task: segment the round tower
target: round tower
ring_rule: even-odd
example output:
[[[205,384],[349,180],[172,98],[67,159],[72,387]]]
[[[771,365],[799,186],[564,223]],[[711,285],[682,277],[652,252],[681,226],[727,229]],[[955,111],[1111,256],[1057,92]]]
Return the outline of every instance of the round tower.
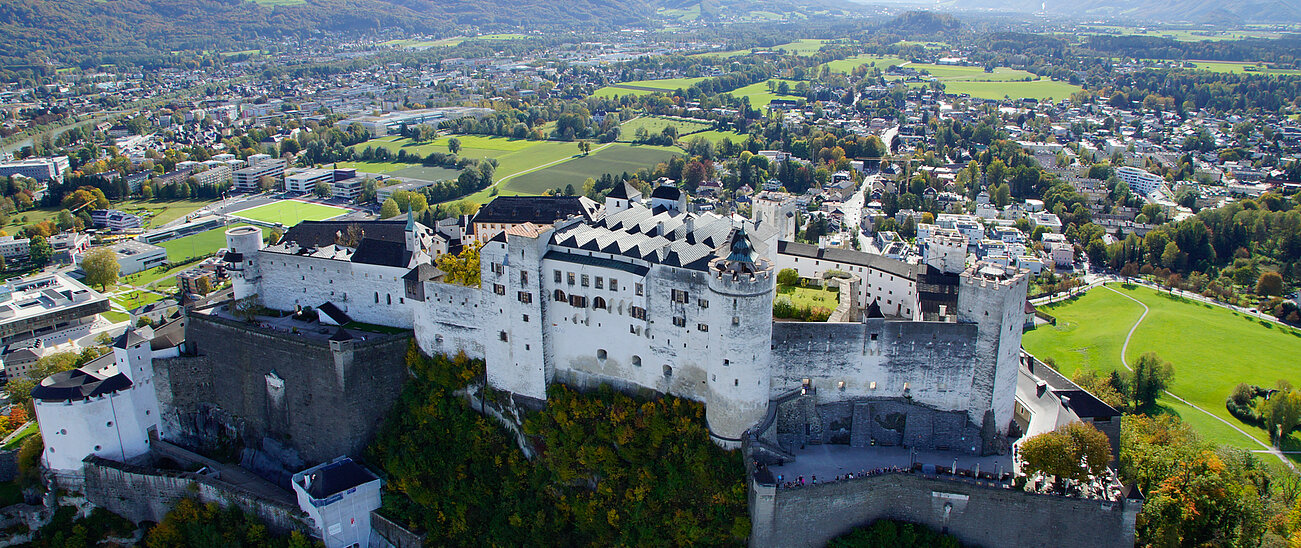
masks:
[[[710,314],[716,352],[706,358],[710,389],[706,403],[706,417],[712,440],[725,448],[738,448],[746,431],[763,421],[767,415],[771,386],[770,349],[772,332],[771,313],[775,287],[775,274],[770,262],[758,257],[754,243],[742,227],[734,230],[724,251],[726,255],[712,260],[709,265],[708,284],[711,294]]]
[[[227,244],[226,267],[231,277],[235,300],[240,300],[257,294],[260,280],[260,273],[258,265],[258,252],[263,246],[262,228],[254,226],[241,226],[229,229],[225,232]]]

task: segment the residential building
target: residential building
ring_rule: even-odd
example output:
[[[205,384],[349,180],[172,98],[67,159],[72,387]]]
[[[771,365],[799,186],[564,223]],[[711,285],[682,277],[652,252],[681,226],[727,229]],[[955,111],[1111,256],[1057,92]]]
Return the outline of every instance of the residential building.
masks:
[[[90,213],[93,225],[98,228],[105,228],[114,232],[119,232],[131,230],[137,230],[142,228],[143,222],[141,218],[132,214],[113,209],[104,209],[100,210],[94,210]]]
[[[240,191],[255,192],[260,190],[260,180],[265,176],[277,181],[283,178],[286,166],[285,160],[279,159],[263,159],[256,163],[252,163],[253,156],[249,156],[251,166],[234,171],[233,176],[234,189]]]
[[[0,285],[0,345],[28,339],[40,339],[46,344],[56,344],[90,335],[90,325],[98,313],[110,311],[109,301],[105,296],[62,273],[39,275],[19,280],[12,280]]]
[[[0,176],[21,176],[45,182],[51,180],[62,184],[64,172],[69,168],[69,162],[66,156],[47,158],[36,158],[0,163]]]
[[[291,485],[297,496],[299,507],[311,518],[327,548],[365,547],[370,545],[371,524],[370,519],[371,512],[381,506],[381,479],[344,455],[334,460],[297,473],[292,476]]]

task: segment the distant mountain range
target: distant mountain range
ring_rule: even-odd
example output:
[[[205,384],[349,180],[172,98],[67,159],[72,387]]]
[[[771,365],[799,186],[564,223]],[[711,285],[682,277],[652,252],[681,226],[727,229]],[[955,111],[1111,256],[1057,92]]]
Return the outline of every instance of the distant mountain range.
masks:
[[[1059,16],[1120,18],[1138,21],[1203,23],[1212,22],[1292,23],[1301,21],[1301,0],[1244,0],[1229,2],[1222,0],[972,0],[939,0],[935,2],[919,2],[908,0],[856,0],[868,4],[907,4],[942,10],[988,10],[1031,13],[1046,13]]]

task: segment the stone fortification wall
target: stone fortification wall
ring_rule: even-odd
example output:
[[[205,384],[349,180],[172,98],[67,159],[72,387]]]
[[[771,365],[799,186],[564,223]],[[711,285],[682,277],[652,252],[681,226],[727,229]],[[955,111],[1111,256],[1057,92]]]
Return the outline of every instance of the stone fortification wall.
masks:
[[[785,450],[795,450],[806,444],[847,444],[853,447],[886,446],[900,446],[928,450],[955,451],[971,454],[980,454],[981,433],[978,425],[969,420],[965,411],[939,410],[902,398],[837,401],[819,404],[815,395],[809,394],[781,403],[776,411],[775,431],[760,433],[767,439],[775,439]]]
[[[972,381],[976,361],[976,325],[936,322],[890,321],[875,319],[859,323],[774,322],[772,334],[772,396],[800,387],[804,379],[809,379],[819,404],[837,401],[910,397],[914,402],[942,410],[967,410],[975,389],[990,390],[991,386],[978,386]],[[971,421],[979,423],[982,417],[974,416]]]
[[[439,354],[454,355],[463,351],[469,358],[484,359],[484,338],[493,334],[485,324],[481,290],[477,288],[436,282],[425,282],[425,302],[416,304],[414,311],[415,336],[420,348],[429,355]]]
[[[163,422],[163,438],[205,452],[239,446],[262,449],[270,445],[287,449],[288,454],[270,455],[291,469],[299,464],[323,462],[344,454],[359,455],[397,397],[406,378],[405,357],[410,336],[364,334],[368,339],[334,343],[256,329],[244,323],[193,313],[185,330],[189,352],[181,357],[154,361]]]
[[[932,478],[912,473],[893,473],[794,489],[780,489],[752,482],[750,487],[751,547],[823,546],[827,541],[878,519],[895,519],[918,523],[954,535],[963,543],[986,547],[1036,546],[1068,548],[1133,547],[1134,520],[1141,504],[1133,501],[1111,502],[1035,494],[1004,488],[983,486],[973,482]]]
[[[421,303],[406,300],[402,278],[407,269],[354,263],[263,251],[258,255],[262,279],[258,287],[258,293],[264,306],[281,311],[293,311],[296,306],[315,308],[326,302],[332,302],[356,321],[412,329],[412,309]]]
[[[215,479],[189,472],[167,471],[118,463],[90,456],[85,463],[85,494],[88,501],[136,523],[143,521],[161,522],[165,515],[183,498],[193,498],[203,503],[214,502],[224,507],[235,506],[265,522],[272,529],[279,532],[300,531],[310,536],[314,530],[297,505],[266,499]]]

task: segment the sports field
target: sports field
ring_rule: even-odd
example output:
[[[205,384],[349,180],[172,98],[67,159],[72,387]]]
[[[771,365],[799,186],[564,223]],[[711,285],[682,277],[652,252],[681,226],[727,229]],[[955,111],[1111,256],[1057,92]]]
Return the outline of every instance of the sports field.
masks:
[[[614,98],[620,96],[633,95],[637,96],[660,92],[670,92],[690,87],[694,83],[705,80],[704,76],[695,78],[683,78],[648,80],[624,82],[603,87],[595,91],[591,96],[605,98]]]
[[[672,126],[676,128],[679,136],[712,128],[712,123],[683,118],[660,116],[647,116],[643,115],[626,122],[620,125],[620,134],[619,141],[630,142],[635,138],[637,130],[644,127],[650,135],[660,135],[666,127]]]
[[[739,88],[730,92],[735,98],[749,97],[751,107],[761,109],[766,108],[774,99],[800,99],[804,97],[793,95],[780,95],[769,91],[766,81]],[[799,82],[792,80],[785,80],[792,88]]]
[[[513,178],[503,183],[500,192],[507,195],[522,194],[542,194],[546,189],[563,188],[568,184],[574,185],[575,189],[581,189],[583,182],[588,178],[597,178],[606,173],[634,172],[640,169],[652,167],[673,157],[682,151],[674,148],[616,143],[606,148],[594,152],[587,156],[580,156],[558,164]]]
[[[225,231],[238,226],[246,226],[246,223],[237,223],[156,244],[166,249],[169,262],[175,263],[191,258],[204,256],[214,252],[226,246]],[[143,284],[147,283],[151,280],[136,280],[136,283]]]
[[[1226,411],[1224,401],[1239,381],[1271,388],[1279,378],[1301,383],[1301,331],[1250,318],[1224,308],[1177,297],[1140,286],[1109,285],[1114,291],[1098,287],[1073,300],[1040,308],[1058,319],[1057,326],[1043,325],[1023,335],[1023,347],[1040,358],[1052,357],[1061,371],[1069,376],[1082,366],[1104,372],[1123,370],[1119,356],[1128,332],[1143,313],[1143,307],[1123,295],[1139,300],[1151,310],[1136,328],[1125,356],[1131,365],[1144,353],[1152,351],[1173,364],[1176,372],[1169,391],[1244,430],[1260,441],[1268,444],[1268,436],[1263,430],[1241,423]],[[1157,403],[1164,411],[1175,413],[1209,439],[1219,443],[1256,450],[1262,447],[1221,422],[1164,395]]]
[[[329,219],[349,212],[347,209],[314,203],[301,202],[296,200],[281,200],[276,202],[248,209],[235,212],[234,216],[248,219],[281,224],[287,227],[293,226],[304,220],[316,221]]]
[[[909,61],[896,57],[889,57],[870,55],[860,55],[858,56],[826,63],[832,72],[846,73],[850,73],[859,66],[866,65],[874,66],[884,72],[886,68],[892,65],[899,66],[903,65]]]
[[[728,139],[735,144],[739,144],[743,142],[747,139],[746,135],[739,134],[733,131],[717,131],[712,130],[696,133],[688,136],[687,141],[695,138],[700,137],[710,140],[716,146],[720,144],[724,139]]]

